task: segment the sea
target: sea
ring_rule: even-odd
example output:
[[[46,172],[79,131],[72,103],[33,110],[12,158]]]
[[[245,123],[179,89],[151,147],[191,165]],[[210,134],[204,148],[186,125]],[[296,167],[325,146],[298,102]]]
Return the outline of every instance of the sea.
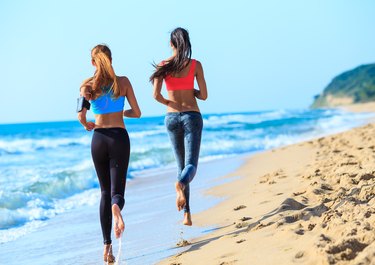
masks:
[[[85,131],[78,121],[65,121],[63,122],[49,122],[0,125],[0,249],[6,247],[8,254],[12,254],[9,246],[27,238],[32,238],[32,234],[44,229],[47,224],[62,220],[74,212],[83,212],[93,208],[94,216],[98,216],[97,207],[100,195],[99,186],[91,158],[90,148],[92,133]],[[310,109],[290,110],[277,110],[235,113],[215,113],[203,115],[204,125],[199,163],[205,163],[228,160],[241,156],[287,145],[343,131],[366,124],[374,117],[374,113],[353,113],[335,109]],[[126,194],[126,205],[139,200],[147,200],[148,205],[163,195],[159,180],[172,185],[174,180],[154,177],[162,172],[170,172],[171,175],[175,174],[175,161],[164,123],[164,116],[135,119],[124,119],[131,143],[131,154],[127,180],[128,189],[137,191],[137,185],[145,187],[136,192]],[[152,240],[144,240],[145,246],[137,245],[138,249],[144,247],[143,255],[134,250],[133,254],[125,254],[123,259],[128,260],[128,264],[151,264],[163,255],[153,254],[160,253],[174,243],[168,241],[179,240],[177,236],[162,244],[148,245]],[[141,218],[152,218],[140,209],[132,209],[129,221]],[[148,248],[150,253],[148,263],[144,263],[142,256],[147,255]],[[152,187],[160,191],[160,195],[152,196]],[[174,205],[173,188],[170,192],[172,197],[170,204]],[[29,260],[28,264],[44,264],[39,261],[33,262]],[[147,185],[151,190],[147,192]],[[153,208],[160,207],[153,204]],[[97,230],[100,235],[99,224]]]

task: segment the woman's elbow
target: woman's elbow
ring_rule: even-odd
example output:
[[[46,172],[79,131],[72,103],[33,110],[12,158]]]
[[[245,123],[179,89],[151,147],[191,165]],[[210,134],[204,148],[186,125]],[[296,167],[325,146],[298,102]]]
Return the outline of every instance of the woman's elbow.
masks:
[[[140,112],[142,111],[139,110],[135,111],[134,115],[135,113],[135,118],[140,118],[142,113]]]
[[[153,93],[153,98],[158,101],[158,100],[161,96],[161,93],[156,91]]]
[[[201,98],[200,99],[204,101],[208,98],[208,97],[207,93],[206,95],[201,95]]]

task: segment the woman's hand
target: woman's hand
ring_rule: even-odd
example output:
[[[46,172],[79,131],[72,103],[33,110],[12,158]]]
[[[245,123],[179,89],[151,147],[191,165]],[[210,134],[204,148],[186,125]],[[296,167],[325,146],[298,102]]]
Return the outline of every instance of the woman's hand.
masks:
[[[94,129],[95,127],[95,123],[93,122],[87,122],[84,126],[84,128],[88,131],[90,131]]]
[[[200,91],[196,89],[194,89],[194,96],[199,99],[200,95]]]

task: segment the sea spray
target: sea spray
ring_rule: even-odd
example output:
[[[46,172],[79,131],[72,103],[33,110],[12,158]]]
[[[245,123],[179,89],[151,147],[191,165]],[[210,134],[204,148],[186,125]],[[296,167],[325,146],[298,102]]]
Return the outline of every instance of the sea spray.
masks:
[[[118,251],[118,252],[116,256],[115,264],[113,265],[120,265],[120,261],[122,246],[122,234],[123,234],[122,232],[119,238]],[[125,263],[123,264],[125,265]]]

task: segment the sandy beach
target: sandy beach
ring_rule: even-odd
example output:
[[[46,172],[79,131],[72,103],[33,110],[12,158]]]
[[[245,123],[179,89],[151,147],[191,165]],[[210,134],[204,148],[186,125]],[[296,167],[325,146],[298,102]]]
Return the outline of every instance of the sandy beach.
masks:
[[[370,124],[341,133],[265,152],[248,157],[241,168],[226,177],[230,182],[210,189],[206,194],[226,198],[223,202],[208,210],[193,216],[194,226],[215,226],[219,228],[208,235],[191,241],[190,248],[158,264],[163,265],[203,265],[296,264],[375,264],[375,124]],[[350,111],[373,111],[374,103],[366,105],[352,106]]]
[[[334,160],[346,153],[357,157],[357,152],[369,160],[360,163],[364,169],[371,160],[371,150],[365,145],[363,150],[357,150],[358,144],[353,142],[353,150],[341,148],[341,140],[305,143],[271,151],[272,149],[344,131],[367,124],[374,114],[346,112],[334,109],[320,110],[279,110],[243,113],[211,114],[206,115],[198,174],[192,183],[191,202],[194,226],[190,227],[182,226],[183,213],[176,211],[174,182],[176,178],[175,160],[163,124],[164,116],[150,117],[127,124],[132,139],[133,149],[126,192],[126,205],[123,211],[126,229],[123,237],[120,264],[137,265],[151,265],[190,249],[189,253],[166,262],[188,264],[218,264],[235,260],[249,265],[249,260],[259,260],[270,263],[280,256],[288,264],[289,258],[310,247],[307,235],[319,230],[318,220],[311,225],[300,229],[299,234],[290,231],[294,226],[305,223],[301,221],[291,222],[289,215],[301,214],[304,219],[314,220],[319,217],[305,217],[306,209],[320,205],[320,200],[335,198],[334,192],[338,189],[327,176],[327,182],[333,190],[323,189],[321,194],[315,194],[313,189],[319,189],[322,180],[314,176],[316,167],[325,172],[327,164],[315,164],[326,162],[322,154],[329,151],[335,144],[340,152],[335,152]],[[102,260],[102,242],[98,210],[100,195],[100,189],[90,155],[91,135],[86,133],[76,121],[36,123],[16,125],[3,125],[0,130],[1,177],[0,204],[0,257],[17,257],[6,260],[7,264],[46,264],[51,265],[100,264]],[[175,244],[196,238],[194,244],[180,248]],[[114,240],[113,247],[117,256],[119,242]],[[302,204],[289,200],[284,203],[282,210],[276,211],[288,197]],[[309,259],[308,251],[296,261]],[[297,247],[291,248],[289,238],[293,238]],[[312,186],[308,186],[316,178],[318,182]],[[327,201],[324,207],[333,207]],[[358,235],[363,231],[357,227]],[[281,225],[284,216],[287,220]],[[216,254],[211,256],[210,249]]]

